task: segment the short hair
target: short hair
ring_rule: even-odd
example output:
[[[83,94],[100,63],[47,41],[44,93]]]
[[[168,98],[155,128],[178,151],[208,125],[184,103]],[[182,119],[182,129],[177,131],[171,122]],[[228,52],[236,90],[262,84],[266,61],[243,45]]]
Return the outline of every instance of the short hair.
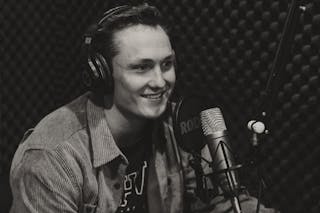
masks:
[[[108,67],[112,70],[111,60],[118,52],[116,45],[113,39],[114,34],[119,31],[128,27],[138,25],[140,24],[154,27],[159,26],[165,31],[170,39],[169,33],[169,29],[168,25],[166,21],[160,12],[156,7],[149,5],[147,3],[135,6],[128,6],[121,10],[117,11],[108,16],[103,17],[100,21],[93,25],[89,28],[89,32],[91,35],[93,41],[91,46],[92,50],[99,53],[103,55],[110,67]],[[107,11],[105,14],[109,12]]]

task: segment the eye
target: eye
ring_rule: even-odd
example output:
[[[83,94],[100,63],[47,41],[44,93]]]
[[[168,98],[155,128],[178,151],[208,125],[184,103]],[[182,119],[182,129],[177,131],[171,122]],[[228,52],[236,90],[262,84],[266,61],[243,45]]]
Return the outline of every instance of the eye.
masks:
[[[174,60],[173,59],[169,59],[164,61],[161,63],[161,70],[166,71],[170,70],[173,66],[174,64]]]
[[[151,65],[149,64],[141,64],[140,66],[139,64],[139,69],[142,70],[147,70],[151,68]]]
[[[153,65],[149,63],[144,63],[140,64],[137,64],[132,67],[135,71],[140,72],[146,72],[154,67],[153,66]]]

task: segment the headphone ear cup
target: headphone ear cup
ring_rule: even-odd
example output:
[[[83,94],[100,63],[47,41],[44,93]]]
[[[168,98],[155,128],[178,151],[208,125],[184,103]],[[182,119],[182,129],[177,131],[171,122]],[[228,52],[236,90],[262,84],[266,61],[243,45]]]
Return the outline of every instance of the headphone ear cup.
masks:
[[[109,92],[113,90],[113,80],[112,73],[110,67],[107,62],[105,58],[99,53],[96,53],[95,56],[95,61],[97,65],[99,68],[100,75],[104,85],[103,89],[104,87],[108,93]]]
[[[88,54],[86,57],[86,61],[85,66],[83,69],[82,76],[82,80],[85,86],[90,89],[90,90],[95,91],[95,87],[96,89],[100,78],[100,74],[99,73],[98,68],[95,62],[94,56],[89,53]]]

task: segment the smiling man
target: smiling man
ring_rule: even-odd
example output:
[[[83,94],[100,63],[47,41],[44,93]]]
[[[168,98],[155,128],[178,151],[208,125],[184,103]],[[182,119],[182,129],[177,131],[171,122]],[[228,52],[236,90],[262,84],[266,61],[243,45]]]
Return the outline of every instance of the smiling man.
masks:
[[[164,111],[175,83],[174,54],[168,36],[161,26],[156,27],[141,25],[136,25],[116,33],[114,41],[118,48],[119,54],[115,56],[113,60],[114,78],[115,83],[114,94],[114,100],[115,106],[126,111],[131,112],[144,120],[146,118],[158,118]]]
[[[46,116],[37,126],[26,134],[15,155],[12,163],[10,180],[13,197],[12,213],[20,213],[24,212],[39,213],[63,212],[67,213],[83,212],[112,213],[133,212],[142,213],[187,212],[191,210],[192,202],[197,201],[195,190],[195,174],[190,164],[190,155],[179,148],[173,134],[171,112],[173,105],[169,100],[175,84],[175,54],[172,48],[167,28],[159,11],[154,7],[145,4],[137,6],[121,6],[107,11],[99,21],[85,34],[84,45],[86,50],[87,74],[87,83],[91,91]],[[217,195],[211,203],[215,207],[207,210],[215,213],[230,211],[230,202]],[[257,201],[247,196],[243,207],[253,213]],[[209,153],[206,146],[202,153],[208,160]],[[270,212],[262,206],[260,212]],[[187,200],[187,192],[192,193]],[[208,164],[203,170],[209,169]]]

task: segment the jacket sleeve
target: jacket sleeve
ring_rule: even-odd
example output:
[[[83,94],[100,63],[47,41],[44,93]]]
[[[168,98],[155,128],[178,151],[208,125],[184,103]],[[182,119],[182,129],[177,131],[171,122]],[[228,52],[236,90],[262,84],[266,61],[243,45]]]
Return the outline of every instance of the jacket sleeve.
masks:
[[[79,195],[81,194],[78,187],[72,170],[67,167],[67,165],[62,163],[57,156],[44,150],[27,150],[20,159],[20,161],[15,163],[14,168],[12,168],[10,176],[10,183],[13,196],[13,201],[10,213],[19,213],[23,212],[32,213],[51,213],[55,212],[68,213],[73,213],[78,212],[77,200],[79,200]]]

